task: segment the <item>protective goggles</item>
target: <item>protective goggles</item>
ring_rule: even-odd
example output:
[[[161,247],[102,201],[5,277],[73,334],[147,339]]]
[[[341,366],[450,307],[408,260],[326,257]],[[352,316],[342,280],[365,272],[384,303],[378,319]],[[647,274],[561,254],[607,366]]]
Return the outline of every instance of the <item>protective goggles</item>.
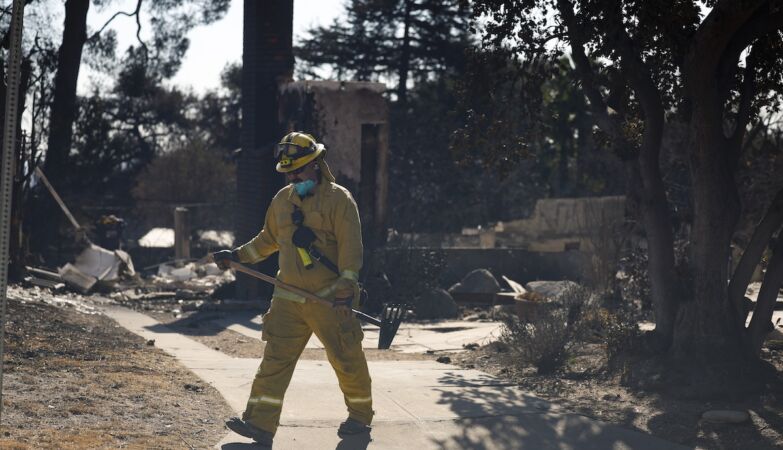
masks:
[[[308,155],[312,153],[316,150],[315,146],[305,147],[290,143],[280,143],[276,145],[275,158],[280,159],[282,155],[288,159],[295,160]]]

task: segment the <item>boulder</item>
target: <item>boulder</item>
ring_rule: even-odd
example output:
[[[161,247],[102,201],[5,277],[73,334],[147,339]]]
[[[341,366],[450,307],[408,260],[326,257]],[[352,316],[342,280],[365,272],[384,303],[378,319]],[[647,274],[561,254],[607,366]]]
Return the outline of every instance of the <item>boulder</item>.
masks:
[[[572,281],[565,280],[563,281],[531,281],[525,285],[525,289],[549,300],[559,300],[563,293],[570,289],[579,287],[579,285]]]
[[[459,311],[457,305],[449,293],[443,289],[437,288],[432,290],[420,298],[416,306],[415,310],[417,318],[428,320],[432,319],[455,318],[459,317]]]
[[[501,291],[499,284],[493,275],[487,269],[476,269],[466,275],[461,282],[455,284],[449,288],[449,293],[453,294],[456,293],[460,294],[464,293],[481,294],[494,294]]]

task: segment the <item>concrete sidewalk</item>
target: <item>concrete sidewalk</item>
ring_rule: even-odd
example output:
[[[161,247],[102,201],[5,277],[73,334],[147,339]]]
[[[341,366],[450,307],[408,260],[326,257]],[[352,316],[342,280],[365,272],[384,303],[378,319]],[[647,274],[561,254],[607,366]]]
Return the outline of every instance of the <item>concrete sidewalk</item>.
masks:
[[[463,351],[466,344],[472,344],[485,345],[499,338],[501,323],[496,321],[460,321],[453,320],[434,323],[402,323],[392,344],[391,350],[402,353],[425,353],[426,351],[447,352]],[[248,337],[260,340],[262,331],[261,315],[254,315],[250,313],[234,312],[209,320],[210,323],[222,328],[231,330]],[[379,329],[371,325],[363,324],[364,337],[363,348],[378,348]],[[312,349],[322,349],[324,345],[313,335],[305,348]]]
[[[429,361],[388,361],[370,362],[370,371],[373,378],[374,407],[377,412],[371,437],[341,440],[336,434],[337,425],[346,417],[345,407],[334,373],[327,362],[303,360],[299,362],[285,400],[280,428],[275,439],[275,449],[444,449],[666,449],[685,448],[654,437],[564,412],[545,401],[527,395],[518,389],[481,372]],[[154,339],[156,346],[176,357],[188,368],[217,389],[238,413],[243,410],[259,360],[233,358],[174,332],[145,315],[121,308],[109,308],[104,311],[122,326],[148,339]],[[218,446],[226,450],[257,448],[247,440],[230,432]]]

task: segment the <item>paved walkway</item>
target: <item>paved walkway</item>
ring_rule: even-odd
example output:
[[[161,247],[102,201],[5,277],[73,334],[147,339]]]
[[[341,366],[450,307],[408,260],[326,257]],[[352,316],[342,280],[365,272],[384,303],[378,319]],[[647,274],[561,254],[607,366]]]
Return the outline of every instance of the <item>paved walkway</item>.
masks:
[[[651,436],[561,411],[554,405],[531,396],[484,373],[429,361],[390,361],[370,362],[376,416],[371,438],[354,438],[342,440],[336,435],[336,426],[346,417],[345,408],[335,375],[326,361],[301,360],[298,365],[285,399],[280,428],[275,439],[275,449],[431,449],[672,449],[685,448]],[[174,332],[145,315],[115,306],[104,311],[122,326],[147,339],[155,339],[155,345],[179,359],[184,365],[218,390],[237,413],[243,410],[259,360],[233,358]],[[218,446],[224,450],[257,448],[247,440],[229,432]]]
[[[482,346],[498,339],[500,332],[500,323],[488,321],[483,322],[473,321],[442,321],[437,323],[426,324],[418,323],[414,324],[402,323],[392,344],[391,350],[402,353],[423,353],[427,351],[446,352],[464,351],[463,345],[475,343]],[[261,316],[256,316],[246,313],[235,312],[226,314],[208,321],[218,327],[231,330],[248,337],[260,340],[262,327]],[[365,336],[363,343],[363,348],[378,348],[379,330],[376,326],[364,324],[363,329]],[[305,348],[313,349],[323,349],[321,342],[313,335]]]

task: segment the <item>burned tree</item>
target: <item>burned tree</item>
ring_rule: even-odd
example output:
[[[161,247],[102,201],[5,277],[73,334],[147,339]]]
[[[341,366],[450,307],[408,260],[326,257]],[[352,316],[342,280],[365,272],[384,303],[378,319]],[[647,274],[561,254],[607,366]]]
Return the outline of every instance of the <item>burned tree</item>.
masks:
[[[710,362],[743,361],[757,354],[771,317],[773,297],[761,298],[750,327],[746,329],[742,300],[752,271],[772,237],[781,227],[780,201],[774,202],[733,274],[729,274],[730,243],[743,208],[736,179],[748,125],[758,121],[765,111],[775,111],[780,107],[783,82],[783,5],[776,1],[711,1],[702,12],[699,2],[676,0],[660,2],[632,1],[519,1],[489,0],[475,2],[476,15],[488,15],[486,43],[497,48],[512,46],[514,58],[570,56],[579,82],[601,132],[613,142],[616,154],[624,161],[630,183],[630,195],[637,200],[649,247],[649,268],[658,342],[673,355]],[[693,210],[689,239],[690,246],[684,272],[675,268],[674,231],[660,159],[665,131],[677,125],[689,130],[683,148],[689,163]],[[777,264],[771,264],[762,290],[776,293],[782,282]]]
[[[282,135],[278,120],[279,84],[291,79],[293,70],[292,38],[293,32],[293,0],[276,0],[262,3],[252,0],[245,0],[244,7],[242,94],[242,130],[241,137],[242,151],[238,161],[237,180],[238,209],[236,231],[237,242],[247,242],[262,228],[265,210],[282,181],[275,170],[274,145]],[[241,275],[238,281],[238,295],[242,298],[257,298],[262,288],[260,282]],[[261,264],[266,272],[274,271],[275,261],[269,260]]]

